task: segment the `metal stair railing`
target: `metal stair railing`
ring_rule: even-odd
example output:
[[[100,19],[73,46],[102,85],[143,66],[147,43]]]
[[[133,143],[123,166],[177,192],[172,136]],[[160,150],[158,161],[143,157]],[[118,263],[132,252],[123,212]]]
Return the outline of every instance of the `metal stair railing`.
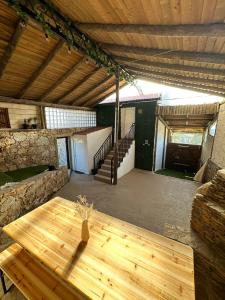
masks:
[[[113,134],[112,132],[111,132],[103,143],[94,156],[93,161],[94,159],[94,167],[92,171],[93,174],[96,174],[98,169],[100,168],[102,163],[103,163],[106,156],[111,149],[112,148]]]
[[[123,160],[125,154],[127,153],[130,146],[135,137],[135,123],[133,123],[130,128],[128,132],[125,136],[121,141],[118,147],[118,153],[117,168],[118,168]],[[113,165],[114,157],[111,160],[111,183],[113,183],[113,175],[114,167]],[[119,154],[123,153],[122,154],[122,155]]]

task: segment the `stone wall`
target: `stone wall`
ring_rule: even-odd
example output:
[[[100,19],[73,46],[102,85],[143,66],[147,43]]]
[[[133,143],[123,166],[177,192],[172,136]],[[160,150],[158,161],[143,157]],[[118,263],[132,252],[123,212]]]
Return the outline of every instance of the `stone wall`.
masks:
[[[49,130],[45,129],[41,130],[0,130],[0,172],[9,171],[30,166],[41,165],[49,164],[57,166],[58,161],[57,152],[56,138],[59,137],[71,136],[82,131],[86,130],[86,128],[75,128],[71,129],[55,129]]]
[[[68,171],[66,167],[62,167],[57,170],[53,171],[48,171],[32,177],[17,184],[11,187],[6,188],[0,191],[0,250],[6,247],[6,246],[9,241],[8,237],[2,232],[2,227],[13,221],[22,215],[40,205],[50,199],[52,195],[68,182]]]
[[[207,163],[206,170],[204,176],[203,182],[208,182],[213,179],[217,172],[217,171],[221,169],[221,167],[220,167],[214,163],[210,158]]]

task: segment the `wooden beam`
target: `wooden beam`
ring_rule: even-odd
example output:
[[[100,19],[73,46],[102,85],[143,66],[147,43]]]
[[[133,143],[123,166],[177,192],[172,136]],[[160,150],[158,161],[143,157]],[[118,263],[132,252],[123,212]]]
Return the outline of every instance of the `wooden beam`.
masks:
[[[33,74],[26,84],[23,87],[16,97],[21,98],[22,98],[35,81],[48,66],[58,53],[62,48],[64,44],[64,41],[60,39],[54,48],[49,54],[42,64],[40,66]]]
[[[196,24],[174,25],[151,25],[129,24],[111,24],[89,23],[78,23],[77,26],[82,31],[101,32],[138,34],[154,36],[168,37],[225,37],[225,23],[211,24]]]
[[[220,89],[221,88],[225,90],[225,81],[219,80],[206,79],[194,77],[189,77],[183,74],[179,75],[172,73],[173,72],[167,73],[162,72],[150,70],[148,71],[140,68],[132,67],[127,67],[128,70],[132,72],[143,72],[146,74],[150,74],[170,76],[174,79],[179,79],[183,80],[184,79],[190,82],[190,83],[194,83],[205,86],[212,87]]]
[[[220,89],[204,86],[199,85],[194,83],[187,82],[183,77],[183,79],[179,79],[171,77],[160,75],[153,74],[149,73],[149,74],[137,72],[134,72],[135,75],[141,79],[148,80],[161,84],[169,85],[175,87],[173,86],[180,88],[187,89],[195,91],[202,93],[206,93],[216,95],[221,97],[225,97],[225,89]]]
[[[103,85],[113,77],[112,75],[108,75],[108,76],[90,88],[85,92],[84,92],[80,95],[76,97],[80,99],[74,101],[73,104],[78,105],[86,105],[84,104],[90,100],[90,96],[87,100],[86,97],[87,96],[92,93],[97,89],[101,87]],[[92,96],[91,100],[93,98]]]
[[[95,74],[100,70],[100,67],[95,67],[95,69],[90,73],[81,80],[83,81],[81,81],[66,92],[61,96],[57,98],[54,102],[55,103],[62,103],[65,99],[68,96],[81,86],[92,77],[96,75]],[[72,103],[74,100],[70,101],[66,103]]]
[[[216,64],[225,64],[225,54],[212,53],[198,52],[180,51],[171,49],[164,49],[148,48],[136,47],[128,46],[113,44],[106,43],[102,43],[101,46],[111,52],[120,52],[126,54],[142,55],[155,58],[157,57],[165,59],[176,59],[191,61],[202,62]]]
[[[51,93],[60,85],[71,75],[86,61],[86,58],[84,56],[80,61],[77,62],[66,72],[49,88],[49,89],[37,100],[42,101]]]
[[[199,67],[195,67],[186,65],[172,64],[156,62],[152,62],[143,60],[138,60],[138,59],[120,56],[114,56],[115,60],[116,60],[121,63],[129,66],[130,65],[134,65],[147,68],[161,69],[164,70],[170,70],[174,72],[180,71],[184,72],[193,73],[204,74],[212,76],[220,76],[225,77],[225,70],[209,68]]]
[[[5,50],[2,58],[0,64],[0,78],[1,78],[9,61],[13,54],[23,33],[25,29],[25,26],[22,26],[20,20],[17,24],[16,28]]]
[[[0,96],[0,102],[11,103],[19,104],[32,105],[39,106],[50,107],[66,109],[89,110],[87,111],[92,110],[92,111],[94,110],[87,107],[73,106],[70,105],[56,104],[45,102],[39,102],[31,100],[24,99],[20,99],[11,97]]]
[[[99,93],[96,97],[97,97],[102,94],[106,92],[112,88],[114,85],[115,87],[115,82],[112,83],[104,89],[101,91]],[[91,104],[92,104],[93,100],[94,102],[96,98],[93,98],[83,103],[83,105],[88,106]]]
[[[109,92],[105,95],[99,98],[95,98],[93,102],[95,103],[90,104],[90,107],[94,107],[99,103],[103,101],[108,97],[115,93],[115,87],[113,90]],[[128,84],[128,83],[123,81],[123,83],[121,80],[120,85],[120,89]]]

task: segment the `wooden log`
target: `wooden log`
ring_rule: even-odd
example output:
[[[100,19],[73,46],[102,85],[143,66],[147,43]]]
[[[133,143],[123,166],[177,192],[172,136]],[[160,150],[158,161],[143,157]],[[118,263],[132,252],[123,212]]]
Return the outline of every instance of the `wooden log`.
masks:
[[[45,102],[39,102],[31,100],[23,99],[19,99],[10,97],[0,96],[0,102],[12,103],[30,105],[41,106],[58,108],[67,109],[86,110],[90,111],[89,110],[93,111],[93,109],[86,107],[75,106],[69,105],[57,104]]]
[[[95,67],[95,69],[90,73],[84,77],[82,81],[81,81],[66,92],[61,96],[59,97],[55,100],[54,99],[54,103],[58,104],[61,103],[63,104],[63,102],[67,96],[68,96],[81,86],[92,77],[96,75],[95,74],[100,70],[100,67]],[[70,103],[73,101],[70,101],[66,103]]]
[[[221,80],[216,80],[199,78],[195,77],[189,77],[184,74],[181,74],[177,75],[170,71],[167,73],[166,73],[163,71],[148,70],[141,68],[127,66],[127,69],[132,72],[145,72],[146,74],[150,73],[151,74],[170,76],[172,76],[172,78],[180,79],[184,79],[197,84],[202,85],[210,86],[218,88],[224,88],[225,91],[225,81]]]
[[[64,40],[60,40],[56,45],[54,49],[52,50],[44,61],[40,66],[33,74],[31,77],[18,94],[17,96],[18,98],[22,98],[25,94],[26,92],[31,86],[35,81],[48,66],[58,53],[62,48],[64,44]]]
[[[150,48],[136,47],[120,45],[116,44],[102,43],[101,45],[103,48],[108,50],[112,52],[118,52],[125,53],[125,54],[129,53],[137,55],[143,55],[151,57],[154,57],[159,56],[160,58],[169,59],[176,59],[191,61],[202,62],[216,64],[224,64],[225,62],[225,56],[224,54],[212,53],[198,52],[182,51],[167,49],[160,49]]]
[[[134,58],[132,58],[121,56],[114,56],[114,57],[119,63],[129,65],[134,65],[147,68],[161,69],[166,72],[168,70],[170,70],[174,72],[179,71],[191,73],[204,74],[212,76],[220,76],[224,77],[225,75],[225,70],[215,69],[212,68],[196,67],[186,65],[172,64],[156,62],[154,62],[143,60],[138,60]]]
[[[71,75],[85,62],[86,58],[84,57],[78,62],[77,62],[66,72],[49,88],[38,100],[41,101],[43,100],[51,93],[61,84]]]
[[[23,33],[25,29],[25,25],[23,26],[22,26],[20,21],[19,21],[9,43],[8,44],[6,48],[0,63],[0,78],[1,78],[9,61],[13,54]]]
[[[81,94],[82,95],[80,95],[76,97],[80,99],[74,101],[73,104],[76,105],[74,104],[78,105],[82,105],[89,101],[89,100],[93,98],[90,98],[90,96],[87,100],[86,98],[87,96],[92,93],[97,89],[103,85],[108,81],[111,79],[112,79],[112,75],[108,75],[108,76],[90,88],[86,91]],[[84,98],[86,99],[83,99]]]
[[[117,33],[123,33],[148,35],[153,36],[168,37],[225,37],[225,23],[211,24],[195,24],[173,25],[151,25],[129,24],[111,24],[89,23],[77,23],[78,28],[82,31],[102,32]]]
[[[197,91],[197,92],[210,94],[222,97],[224,97],[225,93],[225,90],[213,89],[212,87],[202,86],[192,83],[191,84],[184,79],[182,80],[176,80],[176,77],[174,81],[172,77],[171,77],[160,75],[146,74],[134,72],[134,73],[139,79],[148,80],[155,82],[159,84],[163,84],[175,87],[180,88],[187,90],[187,89],[190,90]]]

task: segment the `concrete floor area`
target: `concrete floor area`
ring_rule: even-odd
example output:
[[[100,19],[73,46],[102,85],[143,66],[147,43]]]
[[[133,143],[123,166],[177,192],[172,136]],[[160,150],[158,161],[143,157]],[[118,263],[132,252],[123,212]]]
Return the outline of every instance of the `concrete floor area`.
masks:
[[[165,224],[170,224],[184,228],[189,228],[192,202],[193,197],[198,186],[195,182],[159,175],[146,171],[135,169],[119,180],[117,186],[107,184],[93,180],[93,176],[84,175],[73,173],[70,182],[63,187],[56,195],[72,200],[76,200],[76,196],[80,194],[86,195],[89,201],[94,203],[94,207],[98,210],[141,227],[143,227],[160,234],[164,234]]]

